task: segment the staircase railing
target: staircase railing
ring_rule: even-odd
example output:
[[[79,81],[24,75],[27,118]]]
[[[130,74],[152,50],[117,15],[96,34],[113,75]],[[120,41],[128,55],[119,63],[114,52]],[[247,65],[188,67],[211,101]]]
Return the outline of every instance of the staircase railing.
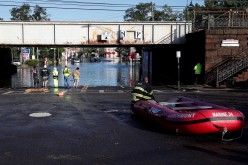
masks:
[[[248,49],[247,47],[247,49],[235,56],[229,58],[216,65],[205,72],[205,84],[207,84],[216,80],[216,86],[219,86],[219,83],[234,75],[242,70],[247,68],[248,66],[248,56],[246,53],[245,56],[240,56],[240,54],[244,54]]]
[[[233,59],[231,63],[229,64],[231,65],[227,65],[226,68],[222,67],[223,68],[217,68],[217,76],[216,85],[219,86],[219,83],[234,75],[242,70],[247,68],[248,64],[248,56],[246,56],[241,59]]]
[[[207,84],[215,80],[216,80],[217,76],[217,71],[219,67],[224,67],[225,69],[225,66],[229,65],[230,62],[232,58],[230,58],[232,57],[228,58],[221,62],[215,65],[209,69],[205,72],[205,84]]]
[[[155,44],[171,44],[172,42],[172,38],[174,34],[175,33],[172,33],[168,34],[162,38],[158,40]]]

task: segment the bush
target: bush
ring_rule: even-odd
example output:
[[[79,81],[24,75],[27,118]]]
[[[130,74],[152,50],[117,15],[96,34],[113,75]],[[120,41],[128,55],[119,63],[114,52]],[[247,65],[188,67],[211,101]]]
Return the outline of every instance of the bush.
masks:
[[[37,60],[28,60],[24,63],[27,65],[30,66],[34,67],[32,66],[37,66],[38,62]]]

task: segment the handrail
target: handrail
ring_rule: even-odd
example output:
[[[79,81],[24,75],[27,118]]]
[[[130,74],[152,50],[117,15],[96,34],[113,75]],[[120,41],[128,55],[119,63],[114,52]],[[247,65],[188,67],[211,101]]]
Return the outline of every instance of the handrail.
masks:
[[[248,53],[245,53],[245,55],[239,56],[248,50],[248,48],[245,49],[245,50],[217,64],[209,69],[205,72],[205,84],[209,84],[207,83],[214,81],[212,80],[216,80],[216,85],[219,85],[219,83],[230,77],[248,66],[248,65],[246,62],[248,59]],[[244,67],[236,67],[240,65]],[[244,62],[244,64],[241,63]],[[229,76],[224,76],[227,75]]]
[[[208,70],[205,72],[205,84],[207,84],[212,81],[216,79],[217,77],[217,72],[219,67],[223,67],[224,65],[228,65],[229,61],[232,59],[231,57],[227,59],[226,60],[219,63],[212,67]]]
[[[171,44],[172,42],[172,37],[174,34],[175,33],[170,33],[168,34],[162,38],[158,40],[155,44]],[[164,41],[165,41],[165,42],[164,43]],[[167,41],[168,41],[168,42],[167,43]]]
[[[247,68],[248,64],[248,56],[245,56],[244,58],[236,60],[233,61],[231,65],[230,65],[226,68],[222,68],[222,70],[218,70],[217,75],[217,82],[216,80],[217,85],[224,80],[232,76],[238,72],[246,68]]]

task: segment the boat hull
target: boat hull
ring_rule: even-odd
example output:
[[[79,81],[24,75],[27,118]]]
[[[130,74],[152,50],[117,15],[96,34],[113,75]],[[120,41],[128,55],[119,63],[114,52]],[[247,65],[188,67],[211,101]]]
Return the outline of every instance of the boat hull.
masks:
[[[163,105],[146,101],[139,101],[135,103],[132,107],[132,111],[139,116],[158,124],[167,130],[174,132],[185,134],[209,134],[221,132],[223,133],[230,132],[242,132],[242,131],[246,124],[244,115],[240,111],[204,102],[197,100],[184,97],[176,98],[177,101],[173,102],[167,102],[167,105]]]

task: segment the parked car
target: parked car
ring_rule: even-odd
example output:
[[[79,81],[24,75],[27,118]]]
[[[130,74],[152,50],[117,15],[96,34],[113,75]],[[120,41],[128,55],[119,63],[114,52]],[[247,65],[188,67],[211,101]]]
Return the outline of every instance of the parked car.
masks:
[[[91,54],[90,57],[90,62],[101,62],[101,58],[96,56],[95,54]]]
[[[71,61],[73,63],[80,63],[80,59],[78,58],[72,58]]]
[[[12,63],[13,65],[20,66],[21,64],[22,63],[18,60],[13,60]]]

